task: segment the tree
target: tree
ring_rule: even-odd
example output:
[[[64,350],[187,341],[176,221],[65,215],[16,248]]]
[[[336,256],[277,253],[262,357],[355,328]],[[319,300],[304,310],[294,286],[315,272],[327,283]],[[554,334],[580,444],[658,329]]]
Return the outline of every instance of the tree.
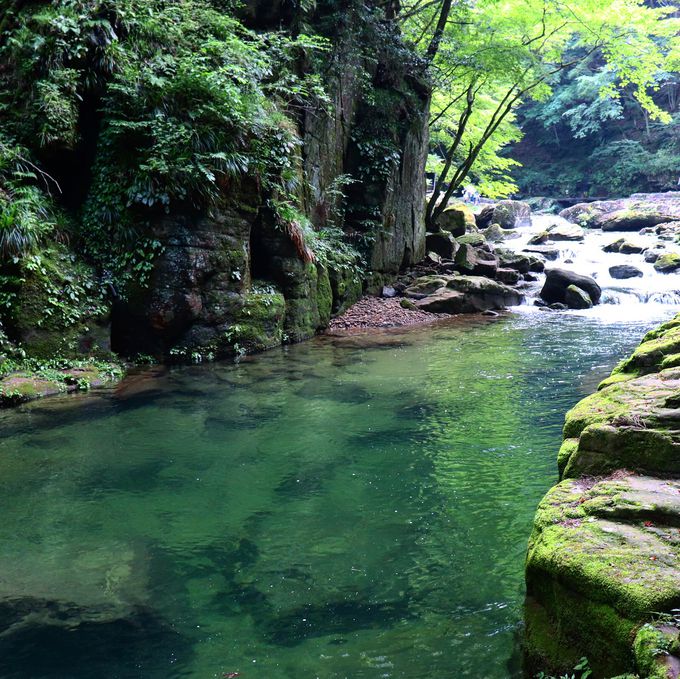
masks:
[[[430,64],[435,89],[431,120],[431,135],[441,162],[434,189],[426,207],[427,228],[432,229],[448,201],[470,175],[480,179],[499,194],[510,192],[514,186],[507,174],[511,163],[498,155],[500,148],[519,134],[513,125],[513,113],[523,100],[548,98],[555,75],[597,54],[602,68],[608,70],[610,78],[603,80],[601,94],[615,100],[623,87],[631,91],[651,120],[669,121],[669,116],[653,101],[652,92],[658,86],[657,73],[678,63],[677,18],[671,18],[673,7],[646,7],[637,0],[576,0],[566,3],[555,0],[489,0],[448,2],[444,0],[408,0],[402,4],[401,18],[407,38],[420,48]]]

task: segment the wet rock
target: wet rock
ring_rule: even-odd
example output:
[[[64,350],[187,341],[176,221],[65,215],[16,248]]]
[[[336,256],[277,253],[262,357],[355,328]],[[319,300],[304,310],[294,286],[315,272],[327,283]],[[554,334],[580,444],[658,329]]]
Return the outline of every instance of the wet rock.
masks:
[[[680,269],[680,254],[674,253],[666,253],[658,257],[654,263],[654,268],[657,272],[666,274],[673,273],[679,269]]]
[[[465,244],[461,244],[455,258],[455,266],[461,273],[480,276],[494,277],[498,267],[498,260],[487,252],[481,249]]]
[[[676,220],[678,216],[667,213],[663,205],[650,207],[650,206],[631,207],[606,213],[599,217],[595,221],[595,225],[600,227],[603,232],[614,231],[639,231],[641,228],[650,227]]]
[[[616,265],[609,268],[609,273],[612,278],[617,279],[626,279],[638,277],[643,277],[643,272],[635,266],[629,265]]]
[[[659,257],[663,255],[665,251],[661,249],[650,249],[645,251],[644,256],[644,261],[647,263],[655,263],[659,258]]]
[[[571,309],[580,310],[592,308],[593,304],[592,300],[588,293],[579,287],[572,284],[566,288],[564,296],[566,306]]]
[[[541,298],[549,303],[555,302],[566,303],[565,295],[568,287],[573,285],[579,288],[588,294],[593,304],[598,304],[601,297],[601,289],[594,279],[590,277],[581,275],[565,269],[554,268],[546,271],[546,280],[540,294]]]
[[[567,223],[565,224],[557,224],[548,228],[547,232],[550,240],[555,241],[580,241],[584,239],[585,235],[584,229],[574,224]]]
[[[496,224],[505,229],[513,229],[525,225],[529,225],[531,221],[531,209],[528,204],[520,201],[509,200],[505,200],[483,208],[476,218],[477,226],[481,228],[485,228],[492,224]]]
[[[480,312],[489,309],[500,309],[521,304],[523,297],[520,293],[513,289],[484,277],[476,276],[454,276],[447,281],[446,287],[439,290],[425,299],[415,302],[418,308],[430,312],[455,314]]]
[[[507,236],[505,231],[500,225],[496,224],[492,224],[487,228],[483,232],[484,237],[489,241],[497,243],[497,242],[501,242],[506,239]]]
[[[609,253],[634,254],[639,254],[645,251],[645,247],[633,243],[622,238],[607,245],[602,248],[604,252]]]
[[[426,234],[426,249],[435,253],[444,258],[453,259],[458,247],[458,245],[451,233],[442,231],[443,232],[429,233]]]
[[[550,310],[555,311],[563,311],[568,309],[569,308],[566,304],[562,303],[553,303],[546,307]]]
[[[522,274],[528,273],[531,269],[532,265],[532,258],[526,254],[516,253],[508,249],[496,248],[495,253],[498,258],[500,268],[509,269],[513,269]]]
[[[476,224],[475,215],[469,207],[461,203],[458,203],[447,207],[439,216],[437,220],[437,225],[441,231],[449,232],[455,237],[462,236],[469,232],[476,231]]]
[[[543,257],[548,260],[554,260],[558,259],[560,253],[559,249],[551,246],[545,245],[536,245],[524,248],[524,252],[537,254]]]
[[[547,243],[550,237],[548,231],[543,231],[535,235],[529,239],[528,244],[531,245],[541,245]]]
[[[518,283],[521,278],[521,274],[517,270],[510,268],[499,268],[496,272],[495,278],[500,282],[507,285],[514,285]]]
[[[531,273],[525,273],[523,276],[524,280],[528,282],[535,282],[539,280],[538,276],[535,275]]]
[[[493,317],[498,317],[500,314],[498,312],[488,309],[482,312],[483,317],[484,316]]]
[[[607,677],[627,673],[648,678],[677,677],[680,670],[680,640],[677,626],[663,623],[663,615],[676,608],[680,597],[680,436],[680,315],[646,335],[641,345],[602,382],[597,392],[585,398],[566,414],[564,440],[557,457],[561,480],[539,504],[529,545],[527,564],[526,644],[528,667],[535,667],[537,662],[561,672],[574,665],[562,650],[569,649],[575,659],[587,655],[595,676]]]

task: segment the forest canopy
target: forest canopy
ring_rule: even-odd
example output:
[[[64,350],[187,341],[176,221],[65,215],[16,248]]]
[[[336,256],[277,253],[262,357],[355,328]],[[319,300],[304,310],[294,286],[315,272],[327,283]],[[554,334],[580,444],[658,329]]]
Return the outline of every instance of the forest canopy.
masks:
[[[635,0],[574,0],[570,2],[535,0],[462,2],[410,0],[403,5],[401,17],[406,35],[430,63],[434,87],[430,128],[434,154],[429,168],[437,174],[434,196],[428,208],[428,221],[436,218],[440,198],[443,204],[470,177],[491,197],[507,195],[517,189],[513,173],[518,163],[504,151],[508,144],[518,141],[523,133],[520,124],[531,116],[538,121],[550,111],[568,126],[570,117],[577,134],[589,134],[588,123],[611,118],[623,100],[632,101],[649,124],[671,125],[678,100],[660,96],[662,88],[667,90],[679,65],[680,25],[675,5],[660,6]],[[576,85],[589,88],[590,111],[561,110],[559,97],[564,95],[564,82],[577,79],[586,64],[591,74],[590,82],[577,81]]]

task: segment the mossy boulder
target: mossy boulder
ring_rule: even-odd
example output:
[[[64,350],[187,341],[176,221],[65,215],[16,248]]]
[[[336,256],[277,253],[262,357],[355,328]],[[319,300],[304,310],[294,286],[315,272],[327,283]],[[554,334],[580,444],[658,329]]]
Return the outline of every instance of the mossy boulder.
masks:
[[[467,206],[461,203],[457,203],[447,207],[439,216],[436,223],[438,228],[442,231],[451,233],[454,237],[462,236],[468,232],[476,231],[476,225],[475,216],[472,210]]]
[[[673,273],[680,269],[680,254],[674,253],[666,253],[660,255],[654,262],[653,266],[656,271],[660,273]]]
[[[616,474],[599,480],[565,480],[550,491],[538,507],[527,557],[527,590],[530,603],[546,619],[553,641],[589,658],[597,676],[607,677],[635,670],[634,640],[637,629],[657,611],[671,610],[680,600],[680,537],[676,527],[680,518],[680,506],[677,501],[680,482],[629,474]],[[544,666],[560,670],[571,669],[566,665],[557,668],[565,659],[552,656],[550,647],[546,648],[544,635],[533,633],[531,617],[537,614],[527,607],[527,646],[532,657],[544,660]]]
[[[546,270],[546,279],[540,294],[541,299],[549,304],[556,303],[566,303],[566,297],[567,291],[570,286],[574,286],[587,294],[593,304],[598,304],[601,297],[601,288],[594,279],[588,276],[581,275],[569,270],[558,268]]]
[[[564,296],[564,303],[571,309],[580,310],[592,308],[593,302],[591,298],[587,292],[578,286],[572,284],[566,288]]]
[[[564,441],[557,457],[561,480],[545,497],[537,510],[527,560],[526,650],[528,667],[561,673],[572,668],[574,656],[588,656],[596,677],[630,673],[645,679],[677,677],[680,670],[678,623],[672,612],[680,607],[680,366],[680,315],[649,334],[631,357],[621,362],[595,394],[589,395],[567,413],[564,429]]]
[[[658,206],[632,206],[606,213],[602,215],[595,220],[595,225],[601,228],[603,232],[612,231],[637,231],[643,228],[652,227],[677,220],[677,216],[667,213],[663,205],[662,203]]]

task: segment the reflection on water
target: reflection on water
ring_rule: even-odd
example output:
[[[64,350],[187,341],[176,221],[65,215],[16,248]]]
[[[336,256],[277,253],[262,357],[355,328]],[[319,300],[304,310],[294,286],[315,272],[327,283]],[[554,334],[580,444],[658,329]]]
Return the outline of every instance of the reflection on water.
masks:
[[[2,678],[132,678],[219,677],[237,671],[243,679],[507,678],[518,675],[517,637],[521,614],[523,557],[535,505],[556,477],[555,462],[564,411],[590,390],[657,319],[611,325],[574,316],[519,314],[492,321],[478,319],[374,337],[327,338],[259,356],[239,364],[195,367],[135,376],[114,393],[51,401],[0,415],[0,670]]]

